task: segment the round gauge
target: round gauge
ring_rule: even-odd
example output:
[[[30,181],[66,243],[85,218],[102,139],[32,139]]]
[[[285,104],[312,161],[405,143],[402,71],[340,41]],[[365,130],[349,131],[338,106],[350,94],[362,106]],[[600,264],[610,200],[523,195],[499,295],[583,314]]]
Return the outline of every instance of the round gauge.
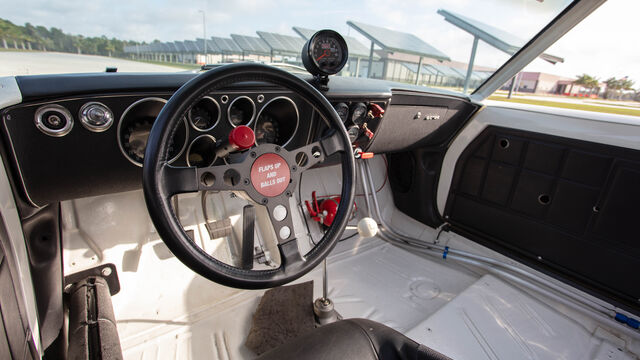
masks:
[[[140,165],[144,162],[144,158],[147,142],[155,117],[140,117],[128,123],[121,133],[123,148],[127,156],[136,163]],[[186,142],[186,131],[185,126],[180,126],[176,132],[172,141],[169,147],[169,159],[174,160],[182,151]]]
[[[338,33],[332,30],[322,30],[317,32],[308,40],[303,49],[302,56],[302,60],[305,67],[312,75],[332,75],[340,72],[345,65],[348,59],[348,49],[344,38]]]
[[[253,121],[255,114],[256,108],[255,104],[252,99],[246,96],[239,96],[232,101],[228,109],[228,119],[234,128],[235,127],[241,125],[247,125]]]
[[[266,143],[275,144],[278,142],[278,138],[279,134],[278,127],[279,127],[278,122],[274,119],[272,115],[268,114],[261,114],[256,124],[255,129],[255,136],[257,144],[262,144]]]
[[[138,166],[142,166],[148,138],[150,132],[153,124],[157,116],[167,100],[159,98],[146,98],[138,101],[129,106],[124,112],[118,125],[118,143],[125,157],[134,164]],[[169,157],[170,161],[176,160],[186,147],[187,143],[187,125],[185,120],[176,130],[169,146]]]
[[[352,143],[356,141],[360,134],[360,129],[358,126],[352,125],[354,126],[349,127],[348,131],[348,135],[351,142]]]
[[[212,97],[204,97],[199,101],[189,110],[188,115],[189,122],[193,128],[199,131],[207,131],[212,129],[217,123],[220,117],[220,108],[217,102]]]
[[[204,167],[212,165],[216,159],[216,142],[215,138],[207,134],[203,134],[194,139],[189,146],[187,150],[187,166]]]
[[[357,103],[352,107],[351,112],[351,119],[352,123],[359,126],[363,124],[367,113],[367,106],[363,103]]]
[[[339,103],[334,106],[334,107],[339,116],[343,123],[346,123],[348,119],[349,112],[349,108],[347,104],[345,103]]]
[[[256,144],[259,145],[267,143],[285,146],[292,140],[298,127],[299,119],[298,109],[294,101],[288,97],[284,96],[279,96],[269,101],[259,112],[257,119],[253,128],[255,135]]]

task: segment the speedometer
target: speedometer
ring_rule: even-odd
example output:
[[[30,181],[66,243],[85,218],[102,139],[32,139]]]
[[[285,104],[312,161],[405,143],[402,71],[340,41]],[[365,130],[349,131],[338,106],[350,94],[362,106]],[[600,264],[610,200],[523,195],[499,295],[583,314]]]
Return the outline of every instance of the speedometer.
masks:
[[[344,38],[338,33],[332,30],[322,30],[317,32],[308,40],[303,49],[302,56],[303,63],[306,69],[313,75],[331,75],[340,72],[347,62],[348,56],[348,49]]]

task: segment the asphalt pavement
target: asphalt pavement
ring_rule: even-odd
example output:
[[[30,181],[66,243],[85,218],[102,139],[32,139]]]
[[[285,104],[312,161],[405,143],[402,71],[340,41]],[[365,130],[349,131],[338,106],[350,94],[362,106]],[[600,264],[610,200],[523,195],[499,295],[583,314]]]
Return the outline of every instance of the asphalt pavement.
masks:
[[[76,73],[97,72],[104,72],[107,67],[114,67],[118,68],[118,72],[171,72],[186,71],[183,69],[173,67],[146,63],[111,57],[52,52],[16,51],[0,51],[0,76],[47,74]]]

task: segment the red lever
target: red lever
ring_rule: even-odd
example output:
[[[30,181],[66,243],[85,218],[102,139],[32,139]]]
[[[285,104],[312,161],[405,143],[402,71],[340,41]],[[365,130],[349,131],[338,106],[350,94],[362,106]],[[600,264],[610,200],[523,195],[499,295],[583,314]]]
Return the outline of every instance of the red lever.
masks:
[[[369,159],[374,157],[374,153],[370,152],[362,152],[360,155],[361,159]]]
[[[239,125],[230,132],[228,137],[229,143],[234,149],[239,150],[244,150],[249,148],[254,145],[255,141],[255,135],[252,129],[247,126],[243,125]]]
[[[310,204],[309,201],[305,201],[306,206],[313,220],[320,222],[322,221],[320,217],[320,215],[321,215],[316,196],[316,192],[314,190],[312,193],[313,208]]]
[[[374,137],[374,133],[369,129],[367,123],[364,123],[362,127],[362,128],[364,131],[364,135],[370,140]]]
[[[385,111],[380,105],[373,103],[372,103],[368,106],[370,106],[370,110],[375,119],[376,118],[382,117],[382,116],[385,112]]]

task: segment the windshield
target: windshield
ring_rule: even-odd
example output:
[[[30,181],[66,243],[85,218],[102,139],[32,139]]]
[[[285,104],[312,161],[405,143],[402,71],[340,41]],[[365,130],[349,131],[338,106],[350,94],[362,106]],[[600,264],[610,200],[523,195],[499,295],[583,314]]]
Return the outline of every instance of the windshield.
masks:
[[[170,72],[200,69],[202,65],[247,61],[286,64],[292,69],[302,66],[301,55],[303,44],[318,29],[333,29],[344,37],[349,48],[348,61],[338,76],[373,78],[440,88],[469,93],[482,83],[567,6],[570,0],[484,1],[467,0],[451,1],[381,1],[375,0],[347,1],[182,1],[178,2],[141,0],[114,3],[105,1],[63,1],[28,0],[24,1],[3,1],[0,10],[0,76],[32,74],[71,73],[105,71],[107,67],[120,72]],[[543,54],[542,59],[548,63],[563,62],[562,54]]]

